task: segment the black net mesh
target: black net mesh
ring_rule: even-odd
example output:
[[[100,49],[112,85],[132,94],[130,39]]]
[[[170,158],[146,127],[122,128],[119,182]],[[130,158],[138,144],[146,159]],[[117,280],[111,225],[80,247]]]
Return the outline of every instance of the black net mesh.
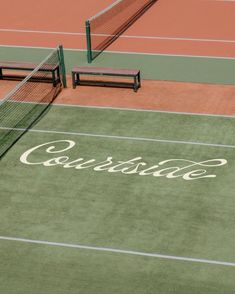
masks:
[[[158,0],[119,0],[109,7],[100,13],[88,20],[90,27],[90,32],[91,54],[93,59],[98,55],[117,38],[135,21],[152,5]]]
[[[62,87],[60,73],[60,58],[58,49],[56,49],[41,63],[3,99],[0,103],[0,158],[4,155],[15,142],[31,127],[36,123],[61,90]]]

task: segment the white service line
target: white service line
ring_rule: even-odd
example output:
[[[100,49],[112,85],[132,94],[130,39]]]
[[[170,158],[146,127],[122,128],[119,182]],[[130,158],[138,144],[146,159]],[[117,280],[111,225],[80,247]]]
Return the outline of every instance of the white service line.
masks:
[[[0,240],[22,242],[32,244],[47,245],[51,246],[64,247],[70,248],[81,249],[97,251],[107,252],[123,254],[134,255],[146,257],[152,257],[170,260],[174,260],[187,262],[191,262],[209,264],[226,266],[233,267],[235,266],[235,263],[231,262],[218,261],[216,260],[201,259],[186,257],[167,255],[156,253],[149,253],[130,250],[126,250],[104,247],[91,246],[75,244],[62,243],[46,241],[21,238],[9,237],[4,236],[0,236]]]
[[[126,108],[118,107],[104,106],[86,105],[74,104],[70,104],[56,103],[56,102],[52,104],[52,106],[65,107],[84,108],[91,109],[110,110],[118,110],[125,112],[125,111],[140,112],[159,113],[173,115],[177,115],[196,116],[210,117],[221,118],[230,118],[235,119],[235,115],[212,114],[206,113],[202,113],[184,112],[168,111],[160,110],[156,110],[136,108]],[[30,102],[22,102],[25,103],[32,103]]]
[[[235,57],[217,56],[196,55],[182,54],[175,54],[155,53],[147,52],[119,51],[115,51],[107,50],[106,49],[105,54],[119,54],[138,55],[155,56],[170,57],[191,58],[208,59],[227,60],[235,60]],[[52,50],[55,48],[51,47],[46,47],[32,46],[12,45],[0,45],[0,48],[8,48],[33,49],[48,50]],[[66,48],[64,48],[64,51],[85,52],[84,53],[88,50],[84,49]]]
[[[181,37],[161,36],[150,36],[128,35],[122,34],[124,35],[119,36],[119,38],[136,39],[146,39],[155,40],[182,41],[203,42],[229,43],[235,43],[235,40],[221,39],[201,38],[195,38]],[[38,34],[65,35],[82,36],[86,36],[86,34],[81,32],[69,32],[51,31],[33,30],[13,29],[0,28],[0,32],[4,32],[23,33],[33,33]],[[91,34],[92,36],[105,37],[115,36],[116,35],[104,34]]]
[[[235,119],[235,115],[212,114],[206,113],[202,113],[184,112],[170,111],[153,109],[133,108],[125,108],[121,107],[103,106],[87,105],[73,104],[68,104],[52,102],[54,103],[50,105],[53,107],[82,108],[88,109],[103,110],[109,110],[120,111],[127,112],[125,111],[137,112],[158,113],[163,114],[176,115],[197,116],[211,117],[220,118],[230,118]],[[37,102],[33,102],[23,101],[20,103],[25,104],[35,104],[44,105],[49,103]],[[11,101],[11,103],[18,103],[18,101]],[[0,99],[0,105],[2,100],[3,99]]]
[[[68,32],[52,31],[37,30],[23,29],[14,29],[0,28],[0,32],[4,32],[21,33],[27,33],[44,34],[49,34],[54,35],[52,34],[59,35],[67,35],[82,36],[86,36],[86,34],[85,33],[75,32]]]
[[[187,141],[169,140],[150,138],[138,137],[120,136],[112,135],[98,134],[86,133],[74,132],[60,131],[50,130],[30,129],[18,128],[0,127],[0,129],[5,130],[10,130],[21,131],[25,132],[25,131],[29,132],[42,133],[57,134],[70,135],[79,136],[92,137],[103,138],[112,139],[125,140],[142,141],[153,142],[164,143],[179,144],[194,145],[211,147],[226,148],[230,148],[234,149],[235,145],[217,144],[199,142]]]

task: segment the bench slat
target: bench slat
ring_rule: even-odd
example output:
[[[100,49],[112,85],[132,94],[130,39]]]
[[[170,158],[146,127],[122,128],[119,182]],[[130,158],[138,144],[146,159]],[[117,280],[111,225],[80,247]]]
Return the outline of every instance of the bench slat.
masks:
[[[0,68],[7,69],[19,69],[32,70],[34,69],[39,65],[36,63],[20,62],[4,61],[5,62],[0,62]],[[58,66],[58,64],[54,65],[55,64],[44,64],[42,70],[55,70]]]
[[[72,71],[75,72],[77,72],[81,74],[83,73],[86,74],[97,74],[118,75],[124,75],[122,76],[129,75],[134,76],[138,75],[139,71],[140,70],[126,69],[120,69],[110,68],[92,67],[74,67]]]
[[[0,61],[0,80],[6,79],[21,80],[25,78],[26,74],[25,75],[19,74],[11,74],[3,72],[6,71],[4,70],[11,71],[9,70],[18,71],[17,70],[22,72],[25,71],[32,71],[38,67],[39,63],[20,62],[18,61]],[[52,82],[55,87],[60,81],[60,70],[59,63],[55,64],[50,64],[44,63],[38,70],[38,72],[50,73],[50,76],[43,77],[39,77],[39,79],[37,80],[48,82]]]
[[[133,88],[135,92],[141,87],[140,76],[140,70],[132,69],[120,69],[112,68],[90,67],[81,67],[75,66],[72,70],[72,76],[73,88],[75,89],[77,85],[86,85],[103,86],[107,86],[126,87]],[[133,82],[113,81],[88,80],[80,79],[80,75],[92,75],[107,76],[126,77],[130,77],[134,79]]]

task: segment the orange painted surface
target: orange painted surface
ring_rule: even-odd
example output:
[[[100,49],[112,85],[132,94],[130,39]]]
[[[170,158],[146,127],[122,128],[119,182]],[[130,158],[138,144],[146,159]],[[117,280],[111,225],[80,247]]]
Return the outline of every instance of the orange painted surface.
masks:
[[[230,115],[235,115],[235,86],[190,83],[161,81],[154,81],[146,80],[142,81],[142,87],[135,93],[132,89],[104,87],[77,86],[75,90],[72,87],[71,79],[68,75],[68,88],[63,90],[58,96],[54,103],[72,105],[115,107],[153,110],[196,113]],[[0,86],[0,100],[15,87],[18,82],[2,80]]]
[[[235,57],[235,42],[233,43],[227,44],[215,42],[207,42],[185,41],[162,40],[144,39],[145,40],[137,39],[128,39],[120,38],[107,49],[110,51],[115,51],[145,53],[156,54],[154,53],[163,54],[177,55],[210,56]]]
[[[220,85],[204,84],[190,83],[146,80],[142,81],[142,86],[136,94],[132,89],[101,87],[78,86],[74,91],[71,86],[71,81],[68,77],[68,88],[63,90],[61,94],[57,98],[55,102],[56,103],[92,106],[104,106],[126,108],[131,108],[183,112],[212,114],[231,115],[235,115],[235,86]]]
[[[94,0],[65,0],[67,1],[47,0],[36,1],[26,0],[19,1],[14,1],[14,10],[12,10],[12,1],[2,1],[0,5],[1,11],[5,12],[1,13],[0,24],[0,45],[48,47],[55,47],[59,44],[63,44],[65,48],[86,49],[85,24],[85,20],[89,18],[108,6],[114,1],[110,0],[104,0],[100,1]],[[59,32],[77,33],[77,32],[85,34],[82,36],[73,35],[33,33],[15,32],[9,32],[1,31],[1,29],[38,31]]]
[[[129,36],[163,37],[193,39],[206,39],[234,41],[233,43],[215,42],[206,41],[172,40],[148,39],[136,39],[120,38],[107,49],[113,51],[122,51],[141,52],[167,54],[197,55],[210,56],[216,56],[235,57],[235,3],[229,2],[194,0],[159,0],[154,6],[145,13],[142,17],[126,31],[124,35]]]
[[[4,98],[10,91],[14,89],[14,87],[20,82],[16,81],[11,81],[1,80],[0,87],[0,100],[4,99]]]
[[[83,36],[60,35],[51,34],[33,33],[22,33],[4,32],[0,32],[0,39],[1,45],[24,46],[47,47],[53,48],[62,43],[65,48],[80,49],[86,49],[85,45],[86,43],[86,39],[85,35]]]
[[[208,0],[158,0],[154,6],[146,12],[144,16],[132,26],[128,30],[125,34],[128,35],[133,35],[138,32],[138,36],[157,36],[174,37],[197,38],[224,39],[235,40],[235,25],[234,21],[235,17],[235,3],[231,2],[227,2]]]
[[[138,52],[149,53],[192,55],[215,56],[235,57],[235,2],[212,1],[196,0],[158,0],[142,17],[125,32],[124,36],[140,36],[136,39],[130,38],[120,38],[107,49],[110,51]],[[1,8],[2,13],[0,23],[0,29],[10,29],[29,30],[50,31],[54,32],[85,33],[85,29],[84,24],[85,20],[111,4],[114,0],[104,0],[100,1],[94,0],[79,1],[75,0],[60,1],[52,0],[42,0],[39,2],[33,2],[29,0],[24,0],[20,1],[15,1],[13,11],[11,1],[2,1]],[[0,32],[0,41],[2,45],[34,46],[39,47],[54,47],[61,42],[65,48],[86,49],[86,43],[85,36],[75,35],[4,32]],[[205,39],[227,40],[232,42],[219,42],[183,40],[179,41],[173,40],[147,39],[143,39],[144,36],[151,37],[159,37]]]
[[[1,1],[0,6],[1,11],[0,28],[11,29],[41,30],[71,32],[78,32],[82,30],[84,26],[85,19],[89,18],[103,9],[113,2],[113,0],[104,0],[100,1],[94,0],[68,0],[64,1],[54,0],[42,0],[38,1],[26,0],[16,0],[13,5],[13,1]]]
[[[231,2],[195,0],[159,0],[156,4],[149,10],[130,28],[125,32],[124,37],[120,38],[110,46],[108,50],[131,52],[215,56],[235,57],[235,3]],[[230,114],[235,115],[235,86],[183,83],[160,81],[143,81],[141,89],[136,93],[129,89],[122,89],[95,87],[78,87],[74,91],[71,86],[71,81],[69,76],[69,87],[63,90],[56,100],[57,103],[104,106],[128,108],[153,109],[168,111],[221,114]],[[1,10],[5,12],[1,16],[0,29],[15,29],[64,32],[83,33],[83,35],[75,35],[30,33],[0,32],[1,45],[9,45],[54,47],[60,43],[69,48],[82,49],[86,48],[84,21],[114,1],[112,0],[104,0],[100,1],[94,0],[68,0],[64,2],[59,2],[55,0],[35,2],[28,0],[14,2],[14,11],[12,11],[12,3],[8,1],[1,2]],[[154,37],[218,39],[228,40],[232,42],[205,42],[181,40],[144,39],[140,36]],[[14,82],[1,81],[0,99],[14,87]],[[129,36],[138,36],[138,38],[126,38]]]

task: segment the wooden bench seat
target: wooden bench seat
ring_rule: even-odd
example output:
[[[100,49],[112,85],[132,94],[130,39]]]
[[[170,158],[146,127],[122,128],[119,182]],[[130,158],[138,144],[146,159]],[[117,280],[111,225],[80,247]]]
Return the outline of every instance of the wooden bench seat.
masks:
[[[135,69],[116,69],[112,68],[90,67],[79,67],[75,66],[72,70],[72,78],[73,88],[75,89],[77,85],[88,85],[101,86],[124,87],[133,88],[135,92],[141,87],[140,76],[140,71]],[[86,75],[105,76],[122,77],[129,78],[127,77],[133,78],[133,82],[115,81],[111,81],[105,80],[107,81],[85,79],[81,79],[81,75]]]
[[[4,61],[0,61],[0,80],[6,79],[15,80],[20,80],[24,79],[27,75],[26,74],[22,74],[22,71],[33,71],[38,65],[37,63],[21,62]],[[54,86],[55,85],[59,82],[60,82],[60,73],[59,64],[44,64],[39,70],[39,72],[47,72],[51,73],[51,77],[47,76],[43,76],[39,78],[35,78],[35,80],[47,82],[52,82]],[[21,71],[21,73],[16,74],[15,71]],[[14,73],[10,74],[9,71],[14,71]],[[6,70],[7,72],[4,71]]]

